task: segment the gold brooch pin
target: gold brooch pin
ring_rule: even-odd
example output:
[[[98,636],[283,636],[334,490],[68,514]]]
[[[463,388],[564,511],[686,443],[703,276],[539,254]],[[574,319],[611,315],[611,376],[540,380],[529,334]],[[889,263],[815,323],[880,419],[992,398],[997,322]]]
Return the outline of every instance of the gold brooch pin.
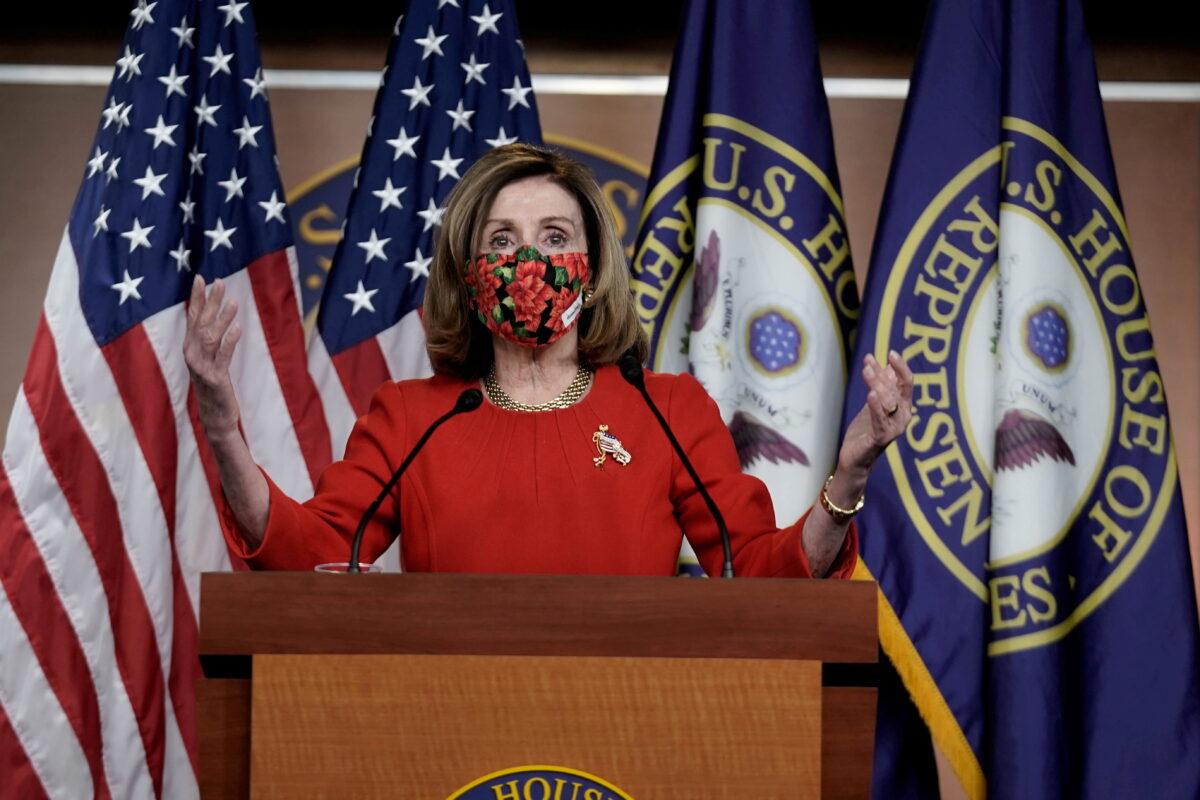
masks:
[[[592,438],[598,454],[592,461],[597,468],[602,468],[608,455],[612,455],[613,459],[621,465],[627,465],[631,460],[631,455],[622,445],[619,439],[609,432],[609,425],[602,424]]]

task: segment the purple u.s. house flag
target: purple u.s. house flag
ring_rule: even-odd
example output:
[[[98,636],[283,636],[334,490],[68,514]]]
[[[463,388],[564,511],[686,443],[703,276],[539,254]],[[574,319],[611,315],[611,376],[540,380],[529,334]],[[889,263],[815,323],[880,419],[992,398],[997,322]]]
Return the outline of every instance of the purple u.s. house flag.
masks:
[[[767,482],[780,524],[792,524],[812,503],[835,458],[850,335],[859,310],[827,109],[808,2],[737,2],[733,0],[691,0],[685,11],[632,264],[632,280],[639,316],[651,340],[651,368],[668,372],[691,371],[717,402],[733,436],[744,469]]]
[[[463,173],[481,154],[496,146],[517,141],[541,143],[537,112],[511,0],[415,0],[397,21],[347,214],[344,232],[335,254],[309,350],[309,362],[330,422],[333,453],[340,454],[355,418],[367,410],[370,397],[383,382],[429,374],[419,309],[423,298],[437,226],[441,225],[442,203]]]
[[[895,152],[866,288],[858,353],[901,351],[914,373],[915,421],[872,473],[860,522],[862,562],[882,587],[881,640],[923,716],[972,797],[1195,798],[1200,790],[1200,692],[1197,618],[1181,499],[1164,392],[1113,167],[1090,44],[1078,0],[941,0],[932,4]],[[866,392],[856,379],[848,391],[847,422]],[[885,775],[877,774],[876,796],[896,796]]]

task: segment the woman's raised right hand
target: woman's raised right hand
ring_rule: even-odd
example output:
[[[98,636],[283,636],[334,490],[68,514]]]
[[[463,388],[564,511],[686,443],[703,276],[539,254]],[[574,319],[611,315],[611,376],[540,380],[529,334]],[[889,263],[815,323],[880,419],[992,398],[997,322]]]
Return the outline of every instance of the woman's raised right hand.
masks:
[[[206,295],[204,279],[197,275],[193,283],[187,314],[183,352],[197,399],[199,417],[210,441],[240,436],[238,429],[239,409],[229,369],[233,353],[241,335],[241,328],[233,322],[237,311],[236,300],[224,304],[225,284],[218,278]]]

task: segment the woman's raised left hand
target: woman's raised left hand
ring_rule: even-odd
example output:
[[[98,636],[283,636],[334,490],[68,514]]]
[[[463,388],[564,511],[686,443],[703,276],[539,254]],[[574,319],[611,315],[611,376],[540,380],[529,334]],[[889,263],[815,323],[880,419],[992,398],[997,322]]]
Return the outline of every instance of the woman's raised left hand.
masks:
[[[904,432],[913,416],[912,397],[913,374],[898,352],[891,351],[886,365],[882,365],[870,354],[863,359],[862,376],[868,387],[866,403],[848,426],[839,454],[838,469],[864,475],[887,446]]]

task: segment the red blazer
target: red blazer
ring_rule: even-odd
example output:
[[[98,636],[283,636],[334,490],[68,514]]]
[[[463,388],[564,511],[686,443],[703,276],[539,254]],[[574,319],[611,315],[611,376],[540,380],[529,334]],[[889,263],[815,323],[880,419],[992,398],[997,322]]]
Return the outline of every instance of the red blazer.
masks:
[[[718,533],[704,503],[639,394],[610,366],[598,370],[586,398],[568,409],[531,413],[502,410],[485,401],[480,409],[451,419],[435,433],[368,526],[360,555],[364,562],[377,558],[401,531],[402,564],[408,571],[674,575],[681,539],[685,534],[709,575],[719,574],[723,557]],[[359,419],[349,439],[344,459],[323,471],[313,499],[301,504],[284,495],[270,480],[270,507],[265,537],[258,549],[247,549],[231,513],[226,511],[222,524],[231,549],[258,568],[308,570],[318,563],[348,560],[348,543],[361,515],[427,425],[450,408],[468,382],[439,377],[385,384],[374,396],[369,413]],[[712,399],[692,376],[646,373],[647,386],[728,521],[737,573],[742,576],[811,576],[800,538],[804,519],[778,530],[769,494],[761,480],[743,473],[731,438]],[[597,468],[593,434],[605,423],[633,458],[627,466],[609,459]],[[856,562],[857,536],[852,525],[829,577],[848,578]]]

